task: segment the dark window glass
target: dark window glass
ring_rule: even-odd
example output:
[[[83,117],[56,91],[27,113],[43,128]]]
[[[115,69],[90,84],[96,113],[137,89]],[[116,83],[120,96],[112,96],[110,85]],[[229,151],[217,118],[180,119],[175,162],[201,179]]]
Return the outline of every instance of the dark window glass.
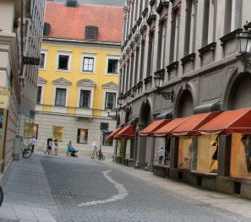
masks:
[[[77,143],[82,144],[87,144],[88,142],[88,129],[78,129],[77,136]]]
[[[37,104],[41,104],[42,88],[42,86],[38,86],[37,91]]]
[[[40,68],[43,69],[45,68],[45,53],[41,53],[40,56]]]
[[[106,72],[111,73],[118,73],[118,59],[108,59],[108,71]]]
[[[91,91],[87,90],[81,90],[80,93],[80,102],[79,107],[82,108],[90,108],[90,103]]]
[[[83,67],[82,71],[85,72],[93,72],[94,70],[94,58],[92,57],[84,57],[83,62]]]
[[[100,130],[104,131],[104,132],[108,131],[109,127],[109,123],[103,122],[101,122],[100,125]]]
[[[110,92],[106,92],[105,103],[105,109],[114,109],[116,105],[116,93]]]
[[[56,91],[55,106],[65,106],[66,104],[66,89],[62,88],[57,88]]]
[[[67,55],[59,55],[58,60],[58,69],[61,70],[68,70],[69,68],[69,56]]]

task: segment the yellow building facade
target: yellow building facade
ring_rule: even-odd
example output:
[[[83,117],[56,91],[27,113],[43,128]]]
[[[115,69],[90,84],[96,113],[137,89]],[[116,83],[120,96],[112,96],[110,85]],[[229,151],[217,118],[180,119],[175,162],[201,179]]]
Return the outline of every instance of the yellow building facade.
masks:
[[[89,147],[94,142],[104,145],[102,131],[109,131],[115,129],[116,121],[114,120],[118,88],[119,72],[120,45],[110,44],[74,43],[64,40],[44,40],[42,44],[41,59],[38,83],[36,115],[36,122],[38,145],[41,149],[46,146],[46,142],[48,138],[58,139],[64,148],[70,140],[78,147],[84,145]],[[84,90],[85,94],[80,95]]]
[[[37,100],[35,120],[35,125],[31,126],[33,136],[37,137],[37,149],[42,150],[46,150],[47,143],[48,139],[58,140],[59,144],[59,150],[64,151],[69,141],[82,152],[90,151],[93,143],[104,147],[103,152],[109,151],[112,154],[112,144],[108,144],[104,139],[106,133],[113,130],[116,126],[116,106],[118,94],[119,76],[119,62],[121,53],[122,23],[123,8],[116,6],[86,5],[62,3],[48,1],[46,5],[44,29],[44,35],[41,48],[39,77],[37,83]],[[92,16],[97,14],[101,16]]]

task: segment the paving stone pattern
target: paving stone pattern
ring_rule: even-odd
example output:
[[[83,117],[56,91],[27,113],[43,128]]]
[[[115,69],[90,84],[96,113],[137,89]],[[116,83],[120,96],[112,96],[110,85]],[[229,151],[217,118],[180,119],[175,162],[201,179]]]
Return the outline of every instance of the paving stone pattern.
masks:
[[[159,187],[132,176],[115,167],[111,167],[85,158],[81,159],[67,158],[53,158],[55,157],[39,156],[35,156],[30,160],[22,160],[13,164],[5,183],[6,201],[4,205],[5,209],[9,208],[9,212],[15,212],[16,217],[9,218],[11,222],[21,218],[27,218],[26,222],[38,221],[49,222],[55,221],[62,222],[153,222],[219,222],[227,221],[230,222],[246,222],[250,220],[235,214],[215,208],[207,204],[182,197]],[[115,202],[88,207],[77,207],[80,203],[97,200],[103,200],[117,194],[116,188],[104,177],[102,171],[113,169],[109,175],[117,182],[124,185],[128,192],[128,196],[125,199]],[[5,210],[5,217],[0,208],[0,218],[7,218],[8,214]],[[31,215],[24,215],[28,213],[34,214],[34,220],[29,219]],[[0,222],[7,221],[0,219]],[[31,213],[28,209],[32,209]]]

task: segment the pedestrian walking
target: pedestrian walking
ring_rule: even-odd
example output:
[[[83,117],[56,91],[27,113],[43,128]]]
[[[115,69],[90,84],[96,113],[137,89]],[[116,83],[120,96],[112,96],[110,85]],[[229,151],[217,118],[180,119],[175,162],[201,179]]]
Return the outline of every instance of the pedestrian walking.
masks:
[[[57,156],[58,154],[58,141],[56,138],[54,141],[54,155]]]
[[[92,143],[92,150],[91,159],[95,159],[97,156],[97,152],[98,148],[95,141]]]
[[[163,163],[164,155],[164,147],[160,147],[160,149],[158,153],[159,155],[159,164],[162,164]]]
[[[48,155],[50,155],[52,150],[53,145],[53,141],[52,138],[48,138],[47,141],[47,150],[46,151]]]
[[[33,136],[31,140],[32,152],[33,154],[36,144],[37,144],[37,140],[35,136]]]

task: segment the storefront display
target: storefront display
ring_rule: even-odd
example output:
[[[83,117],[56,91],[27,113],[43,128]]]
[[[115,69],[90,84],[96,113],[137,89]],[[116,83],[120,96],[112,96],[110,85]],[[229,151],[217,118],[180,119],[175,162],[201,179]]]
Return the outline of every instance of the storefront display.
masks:
[[[217,173],[218,169],[218,150],[219,148],[218,137],[215,133],[211,135],[204,135],[198,136],[197,141],[197,152],[196,158],[194,161],[196,162],[194,170],[200,173]]]
[[[232,177],[249,178],[250,180],[251,176],[251,135],[247,135],[238,133],[234,133],[233,135],[232,133],[231,148],[231,157],[230,176]]]
[[[181,169],[190,169],[191,165],[192,155],[192,138],[188,136],[181,136],[180,138],[179,136],[178,159],[178,168]]]

